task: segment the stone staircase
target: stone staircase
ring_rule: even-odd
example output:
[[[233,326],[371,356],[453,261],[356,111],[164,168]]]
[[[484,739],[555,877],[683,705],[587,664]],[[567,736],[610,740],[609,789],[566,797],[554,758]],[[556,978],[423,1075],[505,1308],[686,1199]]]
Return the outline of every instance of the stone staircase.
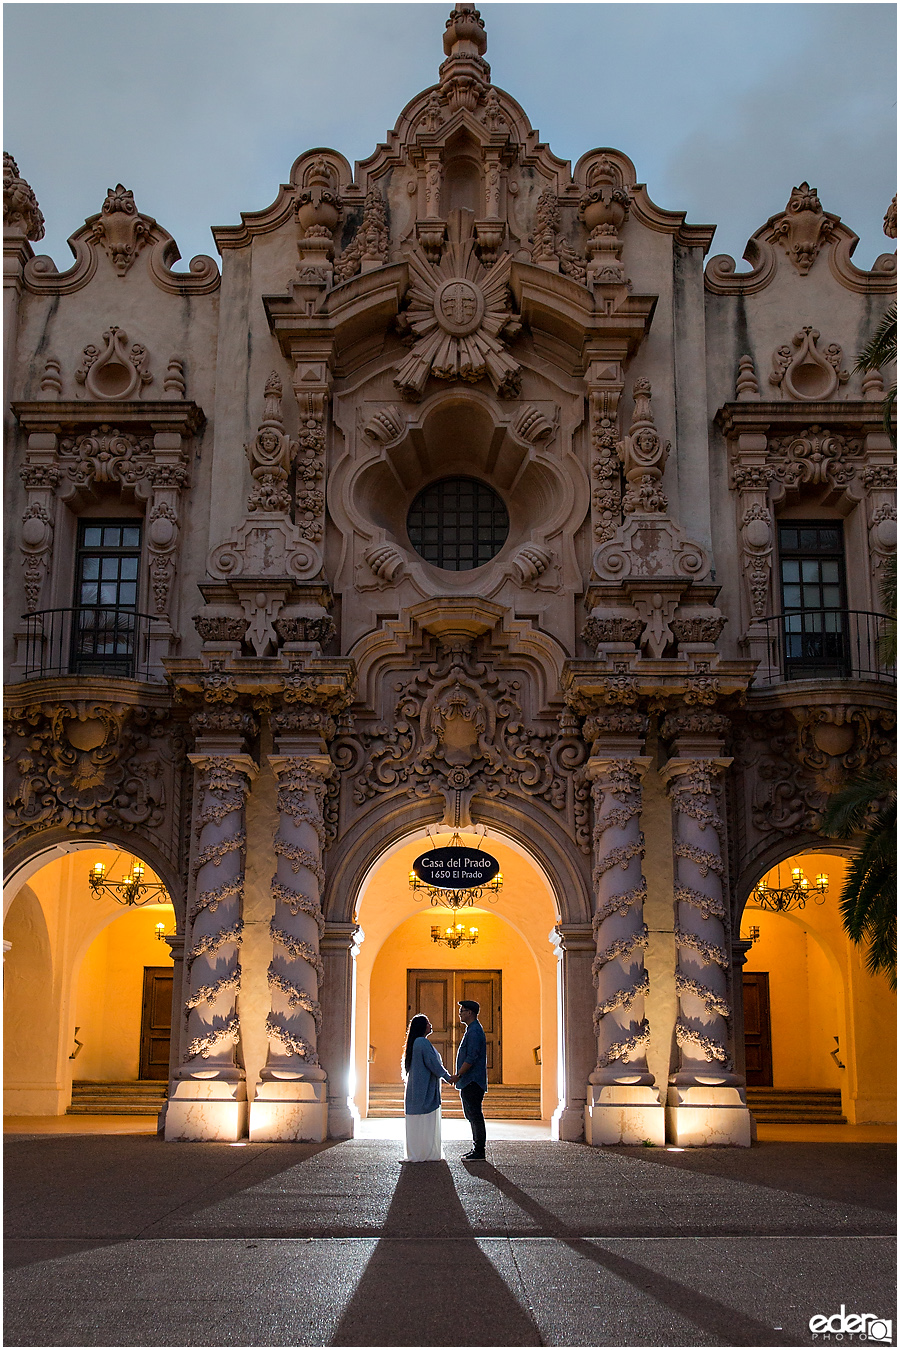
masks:
[[[841,1108],[841,1095],[839,1090],[789,1089],[763,1087],[748,1087],[746,1091],[747,1103],[758,1123],[827,1123],[838,1124],[847,1123]]]
[[[165,1080],[143,1080],[108,1082],[98,1082],[86,1080],[75,1080],[73,1084],[72,1102],[68,1109],[67,1114],[157,1116],[165,1101],[168,1085]]]
[[[483,1110],[486,1120],[541,1120],[540,1086],[522,1086],[491,1084],[484,1100]],[[403,1117],[404,1084],[371,1084],[369,1090],[368,1117],[372,1119],[398,1119]],[[448,1086],[442,1092],[442,1114],[445,1118],[464,1119],[458,1094]]]

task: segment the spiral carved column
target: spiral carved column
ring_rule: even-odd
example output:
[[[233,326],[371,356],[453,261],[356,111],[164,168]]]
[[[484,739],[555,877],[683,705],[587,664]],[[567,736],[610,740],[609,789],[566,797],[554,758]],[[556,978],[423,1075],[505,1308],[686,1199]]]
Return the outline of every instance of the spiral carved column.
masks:
[[[678,1144],[750,1144],[750,1123],[740,1078],[733,1072],[730,1051],[729,953],[726,929],[724,835],[721,801],[724,775],[731,760],[722,758],[674,758],[670,759],[664,772],[673,807],[677,968],[675,985],[680,1007],[674,1033],[679,1052],[679,1069],[670,1077],[667,1112],[671,1138]]]
[[[197,754],[189,756],[197,774],[195,799],[198,803],[195,825],[197,849],[193,865],[193,898],[188,907],[188,932],[185,959],[185,1013],[187,1024],[184,1061],[176,1073],[166,1111],[165,1138],[235,1140],[243,1136],[247,1115],[245,1074],[235,1052],[241,1034],[236,1005],[241,973],[239,956],[243,927],[242,916],[245,850],[244,805],[256,767],[249,756],[238,753]]]
[[[265,1024],[269,1042],[268,1057],[250,1111],[250,1137],[254,1140],[323,1140],[327,1133],[326,1075],[319,1063],[316,1041],[323,1022],[318,990],[325,970],[318,947],[325,928],[319,899],[324,878],[322,855],[324,836],[323,810],[326,782],[334,768],[325,754],[270,755],[269,759],[277,780],[278,824],[275,836],[276,873],[272,880],[274,911],[271,923],[273,954],[268,973],[271,1007]]]
[[[596,946],[592,978],[598,994],[592,1021],[597,1039],[597,1063],[589,1081],[585,1127],[589,1144],[664,1142],[664,1119],[653,1077],[646,1060],[650,1033],[644,1006],[650,985],[643,958],[649,939],[642,912],[647,889],[642,869],[644,842],[641,830],[642,780],[650,759],[634,754],[627,758],[590,757],[588,772],[593,780],[595,909],[593,924]]]

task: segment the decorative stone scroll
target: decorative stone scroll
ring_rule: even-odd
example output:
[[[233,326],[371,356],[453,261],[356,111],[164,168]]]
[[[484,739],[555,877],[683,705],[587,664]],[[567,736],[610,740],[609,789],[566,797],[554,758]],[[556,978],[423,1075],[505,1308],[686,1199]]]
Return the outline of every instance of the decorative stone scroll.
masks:
[[[239,954],[241,941],[245,851],[244,804],[256,768],[249,756],[241,754],[193,754],[188,756],[196,769],[196,784],[198,848],[193,867],[194,893],[188,909],[187,992],[185,1007],[187,1022],[186,1050],[179,1078],[219,1077],[233,1080],[244,1076],[234,1056],[240,1033],[236,1002],[241,973]]]

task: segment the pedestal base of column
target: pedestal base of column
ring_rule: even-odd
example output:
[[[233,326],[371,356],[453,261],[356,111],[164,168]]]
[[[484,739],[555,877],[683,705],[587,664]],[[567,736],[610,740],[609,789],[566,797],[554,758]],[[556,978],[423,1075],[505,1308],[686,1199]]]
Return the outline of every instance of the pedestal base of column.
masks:
[[[666,1117],[668,1142],[679,1147],[728,1146],[750,1147],[751,1142],[751,1118],[741,1090],[735,1087],[693,1086],[668,1086]]]
[[[569,1142],[582,1142],[584,1138],[584,1108],[571,1106],[559,1106],[551,1118],[551,1138],[556,1141]]]
[[[235,1142],[245,1137],[247,1121],[246,1083],[242,1081],[229,1081],[218,1079],[182,1079],[174,1083],[165,1107],[165,1141],[210,1141]]]
[[[346,1098],[334,1098],[328,1100],[328,1139],[349,1139],[354,1138],[357,1132],[357,1123],[360,1118],[354,1102],[348,1102]]]
[[[621,1144],[641,1145],[648,1142],[661,1147],[665,1142],[665,1112],[656,1089],[648,1086],[605,1085],[601,1086],[589,1086],[585,1112],[585,1142],[594,1146]]]
[[[306,1080],[260,1081],[254,1099],[250,1105],[249,1134],[251,1142],[276,1141],[293,1141],[324,1142],[328,1133],[328,1108],[325,1083]]]

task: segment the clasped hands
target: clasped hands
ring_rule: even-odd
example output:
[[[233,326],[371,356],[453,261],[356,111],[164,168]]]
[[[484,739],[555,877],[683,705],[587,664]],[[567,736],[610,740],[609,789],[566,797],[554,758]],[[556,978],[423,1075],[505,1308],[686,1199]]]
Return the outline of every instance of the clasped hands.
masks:
[[[459,1073],[450,1075],[449,1079],[443,1081],[448,1081],[451,1086],[455,1086],[460,1074]]]

